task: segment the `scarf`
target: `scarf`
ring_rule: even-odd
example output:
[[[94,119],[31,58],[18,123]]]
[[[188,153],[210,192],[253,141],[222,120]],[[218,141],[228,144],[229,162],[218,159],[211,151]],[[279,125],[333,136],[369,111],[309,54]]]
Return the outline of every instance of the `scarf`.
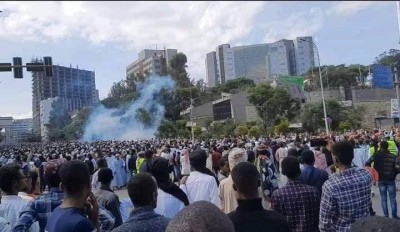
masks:
[[[151,162],[148,171],[153,175],[157,182],[158,187],[165,192],[173,196],[184,203],[185,205],[189,205],[189,201],[187,196],[178,186],[173,183],[170,182],[169,177],[170,170],[168,165],[168,160],[165,159],[161,157],[154,157]]]

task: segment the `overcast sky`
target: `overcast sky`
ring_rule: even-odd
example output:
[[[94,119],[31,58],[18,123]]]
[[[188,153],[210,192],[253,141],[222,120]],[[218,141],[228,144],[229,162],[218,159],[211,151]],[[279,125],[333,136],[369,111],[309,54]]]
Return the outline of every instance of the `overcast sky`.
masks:
[[[125,67],[137,58],[137,53],[146,48],[151,49],[166,47],[175,48],[187,55],[189,76],[196,79],[205,78],[205,56],[217,46],[224,43],[229,43],[233,46],[272,42],[282,39],[292,39],[298,36],[313,36],[319,49],[322,64],[371,64],[377,55],[392,48],[399,48],[399,35],[395,2],[296,2],[125,2],[2,2],[0,4],[0,51],[0,63],[11,62],[13,57],[18,56],[23,57],[23,63],[29,62],[32,57],[52,56],[54,64],[70,66],[96,71],[96,87],[100,92],[101,99],[107,95],[112,83],[125,78]],[[24,73],[24,79],[13,79],[13,72],[0,72],[0,116],[13,116],[17,118],[32,117],[32,105],[31,78],[30,73]]]

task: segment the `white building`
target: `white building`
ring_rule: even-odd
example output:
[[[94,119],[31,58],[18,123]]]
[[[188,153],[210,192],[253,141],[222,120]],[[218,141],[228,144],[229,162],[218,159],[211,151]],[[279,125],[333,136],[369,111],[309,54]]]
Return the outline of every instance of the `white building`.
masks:
[[[13,118],[11,117],[0,117],[0,132],[2,136],[4,136],[3,140],[0,144],[3,145],[8,145],[13,144],[16,142],[13,138],[12,123]],[[4,130],[4,135],[3,132],[3,128]]]
[[[233,50],[230,46],[229,44],[225,44],[218,46],[216,49],[216,59],[217,73],[219,81],[219,83],[223,83],[229,80],[235,79],[235,68]]]
[[[161,75],[164,68],[168,68],[171,60],[177,53],[177,49],[169,49],[159,50],[145,49],[138,54],[138,59],[126,67],[126,75],[128,76],[132,74],[137,74],[139,73],[143,74],[145,73]],[[163,58],[165,58],[165,63],[163,63]]]
[[[293,39],[294,44],[296,61],[296,74],[298,75],[302,75],[307,72],[310,68],[315,66],[315,58],[314,54],[313,43],[312,44],[313,38],[310,36],[306,37],[297,37],[294,41]]]
[[[20,142],[28,140],[27,139],[29,134],[32,133],[33,125],[33,120],[32,118],[28,118],[26,119],[14,119],[11,126],[12,132],[13,140]]]
[[[217,73],[217,69],[216,52],[214,51],[207,54],[205,62],[206,66],[206,69],[207,83],[209,87],[215,87],[219,81],[218,75]]]
[[[266,60],[266,55],[268,51],[269,44],[263,44],[249,45],[245,46],[233,47],[234,55],[235,78],[245,77],[252,80],[256,83],[266,82],[267,73]]]
[[[47,126],[50,122],[50,117],[52,109],[53,109],[52,104],[60,98],[56,97],[54,98],[49,98],[41,101],[40,104],[40,128],[42,139],[42,140],[47,141],[48,139],[48,130]]]
[[[274,43],[270,43],[232,47],[228,44],[219,45],[216,49],[216,59],[214,65],[212,57],[213,52],[207,54],[206,61],[207,79],[209,86],[213,86],[215,81],[216,85],[236,78],[245,77],[252,80],[256,83],[271,81],[282,75],[286,76],[301,75],[307,72],[310,68],[315,66],[313,46],[309,41],[312,41],[312,37],[298,37],[293,40],[280,40]],[[217,77],[213,76],[216,71]]]
[[[267,56],[267,61],[268,79],[271,80],[282,75],[287,76],[296,75],[296,61],[294,44],[292,40],[281,40],[276,42],[269,44],[269,48]]]

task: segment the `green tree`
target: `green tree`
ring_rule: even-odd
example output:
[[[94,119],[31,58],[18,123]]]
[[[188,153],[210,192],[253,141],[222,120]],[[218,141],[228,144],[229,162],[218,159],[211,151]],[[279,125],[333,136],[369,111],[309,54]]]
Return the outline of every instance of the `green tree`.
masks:
[[[233,119],[226,119],[223,124],[224,124],[224,125],[223,129],[224,135],[229,136],[233,136],[235,134],[235,130],[238,125]]]
[[[231,93],[235,93],[241,90],[243,91],[255,86],[255,84],[253,80],[245,78],[246,77],[242,77],[231,80],[229,80],[222,84],[216,87],[219,92]]]
[[[140,122],[144,124],[145,127],[148,127],[152,125],[153,118],[150,112],[149,112],[143,108],[138,108],[135,113],[135,119]]]
[[[172,122],[168,120],[162,120],[160,123],[158,130],[158,136],[161,138],[165,138],[174,137],[172,136],[176,135],[176,131],[175,124]]]
[[[194,126],[193,128],[193,132],[196,137],[199,137],[202,133],[202,128],[198,126]]]
[[[344,114],[344,118],[345,118],[350,127],[350,129],[358,129],[362,127],[362,122],[364,119],[365,111],[366,113],[366,108],[363,106],[352,106],[354,107],[345,108]]]
[[[276,124],[279,119],[286,118],[290,120],[294,119],[298,114],[300,109],[300,101],[293,99],[291,99],[286,89],[278,87],[279,88],[274,88],[267,84],[261,84],[249,89],[249,95],[248,99],[256,108],[258,114],[262,121],[263,133],[266,133],[268,127]]]
[[[52,109],[50,113],[49,122],[50,123],[45,126],[48,128],[48,136],[51,141],[62,140],[66,139],[65,138],[65,134],[63,130],[64,127],[71,123],[71,118],[68,112],[64,107],[61,99],[60,98],[52,102]]]
[[[62,128],[67,125],[71,122],[71,118],[67,111],[64,107],[61,99],[59,98],[52,103],[52,109],[50,113],[49,124],[50,127],[53,128]]]
[[[191,83],[187,72],[186,71],[187,64],[187,59],[186,55],[182,53],[177,53],[179,54],[174,55],[171,60],[170,63],[170,68],[169,72],[171,76],[176,82],[177,87],[190,87]]]
[[[29,134],[28,134],[27,138],[27,142],[41,142],[41,138],[42,139],[40,135],[39,134],[31,133]]]
[[[289,132],[289,121],[287,120],[281,120],[279,124],[275,126],[275,134],[279,135],[281,134],[285,134]]]
[[[238,125],[235,130],[235,135],[242,136],[244,136],[248,134],[249,130],[247,126],[245,125]]]
[[[325,128],[324,116],[323,109],[322,101],[318,103],[310,103],[305,105],[302,111],[301,120],[302,118],[303,128],[309,131],[314,132],[321,128]],[[325,100],[327,113],[327,116],[331,118],[332,122],[330,126],[331,130],[335,130],[339,129],[339,123],[343,121],[352,120],[348,117],[353,117],[358,113],[351,108],[346,108],[341,105],[338,101],[333,99],[328,99],[330,100]],[[358,115],[356,120],[359,118]]]
[[[340,86],[357,86],[357,79],[360,75],[360,71],[362,77],[366,77],[368,74],[368,66],[356,64],[351,65],[346,67],[344,64],[335,66],[333,65],[325,66],[321,66],[321,71],[322,81],[324,88],[337,88]],[[320,90],[320,83],[319,68],[315,67],[308,71],[305,75],[305,79],[308,79],[312,85],[307,85],[306,89],[307,91],[314,90]]]
[[[344,130],[352,129],[351,128],[351,126],[349,122],[347,121],[341,121],[339,124],[339,129],[343,131]]]
[[[391,65],[395,63],[400,61],[400,50],[396,49],[391,49],[388,51],[386,51],[380,54],[379,56],[375,57],[375,62],[384,65]]]
[[[260,136],[260,130],[259,126],[252,126],[249,131],[248,134],[248,135],[252,137],[256,137]]]

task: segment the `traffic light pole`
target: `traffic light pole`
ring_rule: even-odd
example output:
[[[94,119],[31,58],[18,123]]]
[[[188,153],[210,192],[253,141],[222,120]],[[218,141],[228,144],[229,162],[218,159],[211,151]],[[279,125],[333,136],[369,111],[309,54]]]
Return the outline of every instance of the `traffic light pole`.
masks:
[[[23,78],[23,68],[26,68],[26,71],[31,72],[44,72],[47,77],[49,77],[53,76],[52,69],[52,58],[50,57],[43,57],[43,61],[39,62],[30,63],[26,63],[26,65],[23,65],[21,57],[13,57],[13,62],[11,63],[0,63],[0,72],[9,72],[14,71],[14,78],[21,79]]]
[[[52,65],[0,65],[0,69],[11,68],[9,69],[16,68],[37,68],[44,67],[42,68],[48,67],[52,67]]]
[[[393,67],[394,74],[395,80],[394,84],[395,84],[396,93],[397,103],[397,108],[399,120],[399,124],[400,122],[400,85],[398,71],[397,65]]]

